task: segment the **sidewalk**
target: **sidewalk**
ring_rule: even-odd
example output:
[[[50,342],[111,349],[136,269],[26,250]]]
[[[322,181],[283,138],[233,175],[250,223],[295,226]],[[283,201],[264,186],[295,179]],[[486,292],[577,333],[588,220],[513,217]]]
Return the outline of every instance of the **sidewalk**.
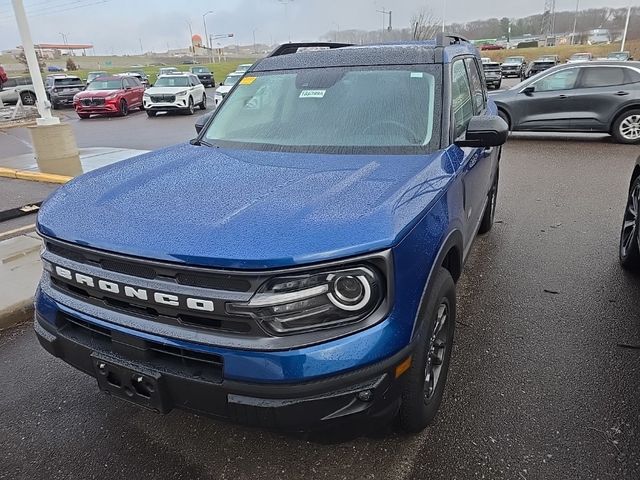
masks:
[[[42,271],[40,259],[41,240],[35,233],[31,233],[0,242],[0,330],[31,319],[33,314],[33,297]]]
[[[20,178],[28,180],[43,181],[53,181],[57,183],[63,183],[71,178],[69,177],[53,176],[48,177],[39,171],[34,155],[32,153],[1,159],[0,160],[0,176],[14,178]],[[95,147],[93,148],[83,148],[79,149],[81,163],[84,173],[142,154],[147,153],[147,150],[141,150],[117,148],[105,147]]]

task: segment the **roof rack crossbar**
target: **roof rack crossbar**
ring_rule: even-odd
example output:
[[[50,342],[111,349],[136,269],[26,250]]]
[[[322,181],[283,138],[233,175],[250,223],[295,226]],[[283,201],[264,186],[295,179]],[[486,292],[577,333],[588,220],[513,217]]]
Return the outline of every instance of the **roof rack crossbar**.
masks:
[[[455,44],[468,43],[472,43],[471,41],[461,35],[453,34],[438,33],[436,38],[436,42],[438,46],[442,46],[442,47]]]
[[[328,42],[310,42],[306,43],[288,43],[280,45],[266,57],[273,57],[297,53],[300,48],[311,49],[315,48],[322,49],[333,49],[353,46],[353,44]]]

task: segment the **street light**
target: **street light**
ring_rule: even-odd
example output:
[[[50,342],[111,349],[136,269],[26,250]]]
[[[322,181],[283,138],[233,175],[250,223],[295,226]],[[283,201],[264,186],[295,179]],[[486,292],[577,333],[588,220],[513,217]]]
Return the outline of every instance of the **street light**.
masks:
[[[259,30],[254,28],[253,31],[253,52],[254,54],[257,53],[256,40],[256,31]]]
[[[207,47],[209,51],[209,57],[213,62],[213,58],[212,47],[211,42],[210,42],[207,29],[206,16],[215,13],[212,11],[208,11],[202,15],[205,36],[205,40],[207,44]]]
[[[625,24],[625,27],[622,40],[621,47],[620,51],[623,52],[625,47],[625,45],[627,38],[629,24],[630,20],[631,12],[631,5],[629,5]]]
[[[189,49],[191,53],[192,59],[194,58],[195,54],[195,49],[193,45],[193,33],[192,26],[190,21],[186,21],[187,24],[189,29],[190,34],[189,43]]]

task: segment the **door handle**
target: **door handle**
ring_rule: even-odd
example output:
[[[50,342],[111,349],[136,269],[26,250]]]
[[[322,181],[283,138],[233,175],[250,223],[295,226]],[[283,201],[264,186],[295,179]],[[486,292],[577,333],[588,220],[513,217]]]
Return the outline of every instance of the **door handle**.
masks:
[[[557,98],[561,99],[565,99],[569,98],[568,95],[562,94]]]
[[[619,96],[625,96],[629,95],[629,92],[623,91],[619,91],[614,94],[614,95]]]

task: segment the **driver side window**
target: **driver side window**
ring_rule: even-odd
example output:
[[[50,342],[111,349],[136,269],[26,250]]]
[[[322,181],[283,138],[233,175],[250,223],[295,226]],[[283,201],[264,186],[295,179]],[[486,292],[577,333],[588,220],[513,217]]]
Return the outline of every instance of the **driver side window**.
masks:
[[[565,90],[569,90],[574,88],[577,80],[579,69],[577,68],[570,68],[552,74],[538,81],[534,84],[536,92],[541,92]]]

